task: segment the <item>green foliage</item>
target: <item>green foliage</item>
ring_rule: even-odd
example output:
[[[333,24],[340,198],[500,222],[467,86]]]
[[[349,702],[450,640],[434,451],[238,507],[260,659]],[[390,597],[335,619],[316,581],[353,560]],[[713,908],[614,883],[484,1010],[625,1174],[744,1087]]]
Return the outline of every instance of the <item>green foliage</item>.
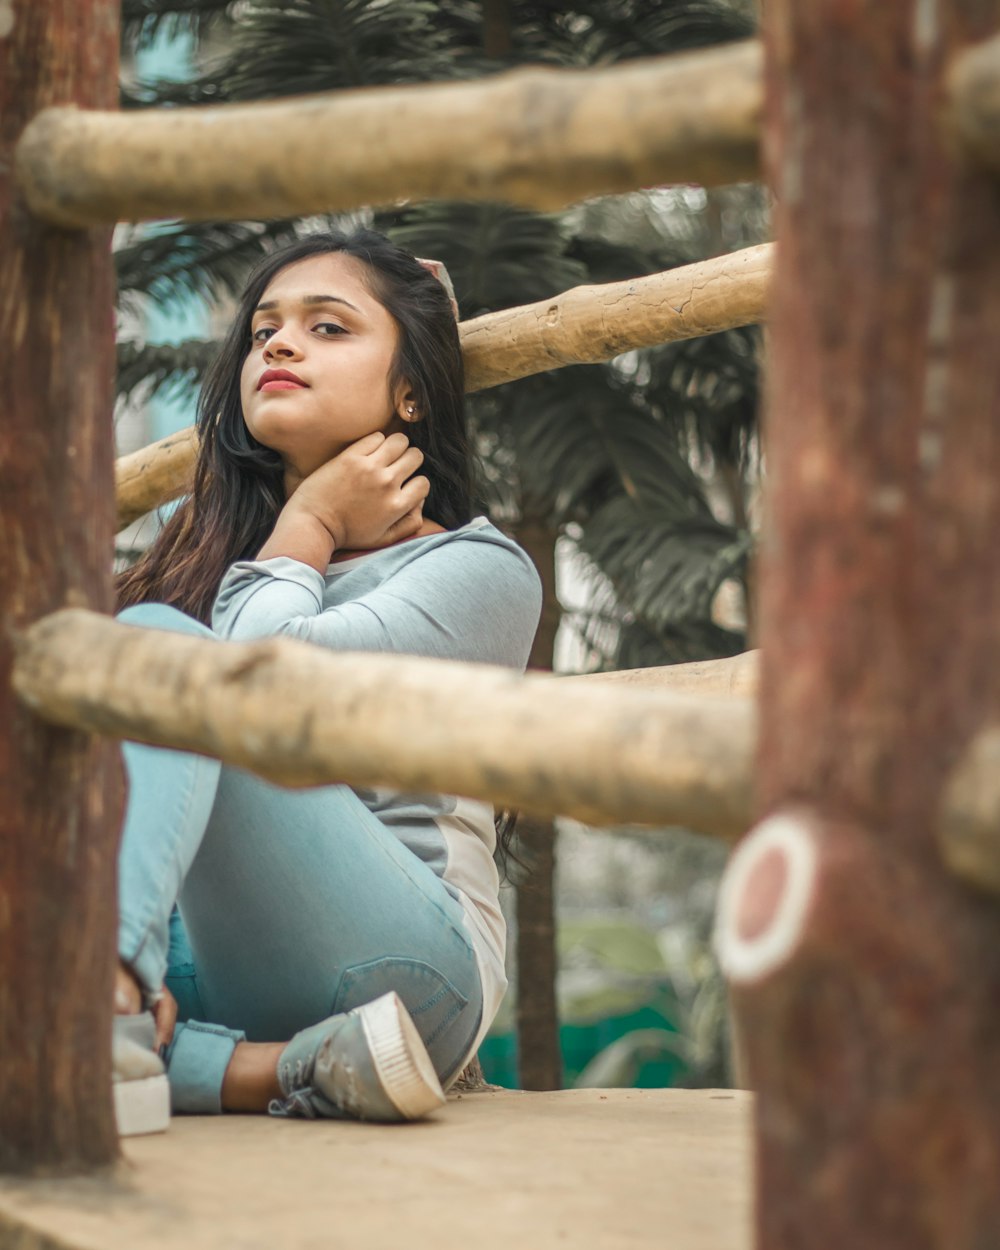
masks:
[[[234,0],[122,0],[121,15],[122,42],[127,49],[146,49],[161,35],[173,36],[189,34],[200,40],[210,35],[213,29],[234,8]]]
[[[178,344],[145,344],[126,340],[118,343],[117,351],[118,390],[120,395],[131,395],[139,390],[147,400],[155,394],[179,395],[193,402],[201,379],[218,349],[218,343],[204,340],[187,340]]]
[[[500,204],[473,204],[440,201],[375,214],[374,227],[385,231],[397,244],[419,255],[432,256],[444,262],[455,286],[462,319],[539,300],[588,280],[587,268],[570,254],[571,234],[559,217]]]
[[[220,74],[215,72],[211,81],[224,83],[223,99],[243,100],[391,83],[404,83],[451,76],[447,47],[434,22],[436,6],[428,0],[403,0],[390,4],[359,0],[258,0],[243,7]]]
[[[724,0],[651,0],[584,0],[574,6],[573,15],[562,15],[584,36],[590,64],[618,61],[661,54],[665,51],[678,52],[749,37],[753,32],[753,24],[746,16]]]
[[[572,1082],[575,1088],[610,1088],[634,1086],[643,1067],[667,1061],[678,1070],[671,1082],[689,1087],[727,1087],[731,1085],[729,1024],[725,983],[711,951],[708,933],[697,925],[673,926],[659,931],[632,921],[593,917],[562,920],[559,927],[560,969],[560,1018],[565,1026],[582,1027],[595,1022],[658,1015],[673,1027],[633,1027],[599,1051]]]
[[[125,232],[115,251],[115,259],[119,298],[127,305],[147,296],[162,306],[194,295],[210,302],[220,300],[239,291],[249,269],[273,248],[293,240],[297,234],[297,221],[278,220],[265,223],[249,222],[212,223],[204,222],[169,223],[154,229],[134,228]]]

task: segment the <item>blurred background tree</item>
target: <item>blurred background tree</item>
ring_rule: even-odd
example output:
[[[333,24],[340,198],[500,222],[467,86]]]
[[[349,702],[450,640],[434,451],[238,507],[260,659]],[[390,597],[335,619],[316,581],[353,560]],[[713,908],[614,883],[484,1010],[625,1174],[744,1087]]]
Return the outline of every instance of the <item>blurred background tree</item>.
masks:
[[[752,516],[759,457],[756,421],[760,337],[753,327],[627,355],[607,364],[560,369],[469,396],[470,425],[483,464],[482,509],[520,541],[538,567],[547,594],[531,667],[640,667],[733,654],[744,649],[752,632]],[[742,0],[582,0],[571,5],[517,0],[228,0],[123,0],[124,65],[165,33],[190,40],[192,72],[179,81],[131,76],[122,89],[122,107],[218,104],[369,85],[478,77],[521,65],[591,66],[744,38],[753,33],[753,5]],[[373,225],[416,254],[444,260],[453,280],[463,318],[543,299],[579,284],[625,280],[757,243],[767,235],[767,205],[760,187],[742,186],[707,191],[697,187],[662,188],[587,202],[559,214],[541,214],[501,204],[429,203],[371,207],[347,219]],[[346,218],[162,225],[119,230],[116,258],[123,313],[194,297],[223,310],[258,257],[299,234]],[[517,878],[517,992],[521,1085],[553,1089],[562,1083],[555,990],[554,870],[556,837],[552,823],[523,820]],[[212,349],[200,329],[196,337],[155,345],[125,338],[119,348],[119,388],[123,397],[169,392],[191,400]],[[260,135],[280,161],[282,134]]]

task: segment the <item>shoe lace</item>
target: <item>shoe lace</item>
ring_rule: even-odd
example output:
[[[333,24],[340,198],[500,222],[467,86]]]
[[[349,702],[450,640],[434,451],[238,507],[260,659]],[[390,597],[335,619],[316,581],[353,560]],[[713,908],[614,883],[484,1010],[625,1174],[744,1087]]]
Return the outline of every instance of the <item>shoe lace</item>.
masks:
[[[272,1098],[266,1109],[270,1115],[283,1116],[287,1119],[312,1120],[319,1119],[320,1112],[315,1103],[314,1099],[319,1098],[325,1101],[319,1091],[306,1087],[307,1088],[294,1090],[285,1098]]]
[[[311,1072],[312,1063],[307,1063],[298,1057],[295,1061],[294,1068],[291,1063],[286,1061],[282,1066],[279,1075],[282,1088],[293,1092],[306,1085]]]

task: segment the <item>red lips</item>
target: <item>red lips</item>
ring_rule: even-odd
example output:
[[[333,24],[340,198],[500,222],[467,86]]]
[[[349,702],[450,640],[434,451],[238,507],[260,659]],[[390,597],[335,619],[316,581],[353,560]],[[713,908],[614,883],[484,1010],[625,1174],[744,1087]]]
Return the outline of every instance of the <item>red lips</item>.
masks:
[[[270,384],[284,384],[284,386],[275,385],[272,389],[285,389],[293,386],[304,387],[308,386],[303,380],[289,370],[283,369],[267,369],[261,376],[257,385],[257,390],[262,390]]]

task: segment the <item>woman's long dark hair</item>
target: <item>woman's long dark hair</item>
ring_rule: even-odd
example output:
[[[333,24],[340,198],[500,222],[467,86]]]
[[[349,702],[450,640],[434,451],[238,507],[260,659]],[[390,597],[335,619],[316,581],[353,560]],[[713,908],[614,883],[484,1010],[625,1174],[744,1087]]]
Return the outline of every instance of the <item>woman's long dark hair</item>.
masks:
[[[363,263],[370,292],[388,311],[398,326],[399,342],[388,380],[390,394],[406,378],[423,418],[407,428],[410,441],[425,454],[421,472],[431,481],[423,516],[450,530],[468,522],[472,512],[472,454],[465,427],[463,363],[454,311],[444,285],[413,257],[376,232],[362,229],[351,233],[327,232],[308,235],[267,257],[251,273],[232,324],[202,388],[197,417],[200,444],[192,492],[177,509],[143,557],[117,579],[118,608],[151,601],[170,604],[207,624],[225,570],[238,560],[252,558],[267,539],[284,504],[283,468],[280,456],[257,441],[245,426],[240,395],[241,369],[251,349],[251,320],[266,288],[281,269],[310,257],[338,252]]]

